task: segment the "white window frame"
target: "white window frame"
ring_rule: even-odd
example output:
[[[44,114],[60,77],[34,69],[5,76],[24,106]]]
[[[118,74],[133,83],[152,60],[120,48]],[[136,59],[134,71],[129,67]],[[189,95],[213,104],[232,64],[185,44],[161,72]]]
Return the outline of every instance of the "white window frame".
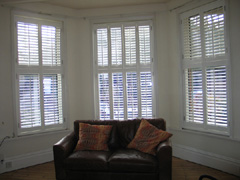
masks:
[[[229,51],[230,51],[228,31],[228,22],[227,3],[223,0],[218,1],[201,6],[188,11],[183,12],[180,16],[181,28],[181,54],[181,70],[182,74],[181,78],[182,86],[182,91],[183,97],[182,101],[184,104],[182,111],[183,115],[182,122],[182,129],[193,130],[213,134],[228,136],[232,135],[231,134],[231,76],[231,68],[230,55]],[[184,41],[183,35],[184,29],[183,20],[192,16],[199,14],[201,15],[200,23],[203,24],[203,13],[217,8],[222,6],[224,10],[224,29],[225,51],[225,55],[221,57],[213,58],[207,62],[207,57],[201,56],[203,57],[193,59],[190,61],[184,57]],[[227,107],[227,126],[223,127],[212,125],[207,124],[207,117],[206,110],[207,112],[206,95],[207,91],[206,82],[206,69],[212,67],[218,67],[221,66],[226,66],[226,75]],[[185,83],[186,85],[185,76],[185,70],[194,68],[198,68],[202,70],[203,80],[203,124],[192,122],[186,122],[186,94]],[[201,41],[202,53],[205,55],[204,45],[205,41],[203,35],[204,34],[203,29],[203,25],[201,25]]]
[[[94,93],[94,113],[95,119],[100,119],[99,108],[99,103],[98,74],[99,72],[112,74],[112,72],[123,72],[123,83],[127,84],[126,83],[126,73],[131,71],[137,72],[138,79],[140,75],[139,73],[146,71],[151,72],[152,84],[152,114],[151,118],[156,117],[156,102],[155,87],[156,89],[155,80],[155,75],[154,71],[156,67],[154,67],[154,41],[153,34],[154,36],[153,25],[153,19],[144,19],[146,18],[141,19],[137,18],[133,20],[129,19],[125,20],[120,19],[107,21],[102,23],[100,22],[95,23],[93,22],[92,26],[93,48],[93,71]],[[109,28],[114,27],[120,27],[131,26],[150,25],[150,38],[151,60],[150,65],[146,66],[142,65],[140,66],[138,61],[136,66],[132,67],[125,64],[125,57],[121,58],[123,59],[122,65],[113,67],[111,64],[111,53],[108,53],[108,62],[109,60],[108,66],[104,67],[98,67],[97,46],[97,35],[96,30],[99,28],[108,28],[108,34],[110,34]],[[124,85],[124,119],[130,119],[143,118],[140,112],[135,118],[127,118],[127,109],[126,105],[127,101],[126,93],[127,93],[126,89],[126,85]],[[110,98],[110,119],[114,119],[113,116],[112,89],[111,86],[109,90]],[[124,56],[124,40],[122,40],[122,56]],[[136,51],[137,60],[140,54]],[[109,74],[109,81],[112,81],[112,76],[111,78]],[[140,103],[138,103],[138,109],[140,109]],[[112,51],[110,46],[108,52]],[[138,95],[140,92],[140,87],[138,90]],[[109,41],[108,45],[110,45],[110,39]],[[137,33],[136,36],[138,38]],[[136,47],[137,49],[140,47]],[[138,86],[139,88],[139,81]],[[107,36],[110,37],[110,35]],[[137,101],[140,102],[140,100]],[[116,23],[111,23],[114,22]]]
[[[60,18],[51,17],[27,12],[19,11],[12,11],[12,23],[13,51],[13,85],[14,89],[15,109],[15,120],[16,118],[15,127],[15,133],[17,136],[30,135],[42,133],[51,132],[62,130],[66,130],[68,128],[67,123],[67,111],[66,84],[66,79],[65,75],[66,67],[65,44],[66,38],[64,34],[64,20]],[[39,87],[41,124],[40,126],[25,128],[27,127],[21,128],[20,112],[19,77],[22,75],[26,75],[29,74],[38,74],[39,78],[40,78],[39,82],[40,88]],[[38,25],[38,46],[39,66],[31,66],[19,65],[18,60],[18,47],[17,22],[33,23]],[[58,109],[62,112],[62,117],[60,123],[45,125],[44,114],[44,104],[43,100],[44,92],[43,94],[44,88],[43,77],[47,75],[54,75],[58,76],[61,80],[61,90],[57,93],[61,92],[59,95],[62,97],[61,102],[62,108]],[[42,42],[40,30],[42,25],[51,26],[55,27],[60,28],[60,63],[56,66],[42,66]]]

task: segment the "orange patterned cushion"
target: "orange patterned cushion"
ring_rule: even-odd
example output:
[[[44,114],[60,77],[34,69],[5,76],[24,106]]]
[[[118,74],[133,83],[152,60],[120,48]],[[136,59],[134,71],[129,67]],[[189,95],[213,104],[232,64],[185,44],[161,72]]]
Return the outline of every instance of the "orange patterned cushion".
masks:
[[[84,123],[79,123],[79,139],[75,149],[75,151],[82,150],[101,150],[108,151],[108,147],[107,142],[109,138],[109,136],[111,132],[112,126],[110,125],[92,125]]]
[[[128,144],[127,148],[131,148],[134,149],[150,154],[155,155],[156,153],[156,146],[161,142],[167,139],[173,135],[163,130],[160,130],[151,124],[146,120],[142,119],[139,127],[132,141]]]

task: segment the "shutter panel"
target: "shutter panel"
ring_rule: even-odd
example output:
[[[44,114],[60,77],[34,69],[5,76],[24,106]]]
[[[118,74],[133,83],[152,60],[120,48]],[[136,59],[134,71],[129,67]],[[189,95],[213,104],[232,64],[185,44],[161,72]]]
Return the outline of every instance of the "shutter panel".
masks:
[[[202,56],[201,42],[200,23],[200,15],[194,15],[196,16],[192,16],[183,20],[183,33],[184,51],[184,58],[190,60],[203,57]]]
[[[140,64],[150,64],[151,60],[150,43],[150,26],[148,25],[146,26],[139,26],[139,48],[140,60]]]
[[[98,75],[98,79],[99,97],[99,109],[100,119],[110,119],[110,107],[109,90],[109,77],[108,73],[99,73]]]
[[[43,91],[44,111],[44,119],[45,125],[61,124],[63,123],[62,94],[62,81],[61,74],[54,74],[50,75],[44,75],[43,78]]]
[[[206,57],[212,57],[221,56],[225,55],[225,49],[224,30],[224,12],[223,7],[222,7],[208,11],[204,13],[204,21],[205,49]]]
[[[188,69],[186,70],[185,71],[185,84],[186,104],[186,121],[189,122],[203,123],[204,119],[203,110],[203,101],[202,82],[202,70],[200,69]]]
[[[17,39],[18,63],[20,65],[31,66],[35,66],[39,65],[39,60],[38,41],[38,24],[29,23],[23,22],[17,22]]]
[[[113,118],[116,119],[123,120],[124,118],[124,99],[123,92],[124,94],[123,87],[123,77],[122,73],[113,73],[112,75],[112,79],[113,101],[113,113],[114,111]]]
[[[110,28],[111,34],[111,62],[113,66],[122,65],[122,36],[121,27]]]
[[[61,56],[60,35],[60,29],[56,27],[43,25],[41,28],[42,42],[42,64],[45,66],[60,66],[61,64]]]
[[[141,95],[141,103],[142,117],[149,118],[153,117],[152,116],[152,77],[151,72],[142,72],[140,73],[140,77]]]
[[[226,73],[226,69],[225,65],[220,67],[214,67],[208,68],[206,72],[207,84],[207,123],[211,125],[222,126],[227,127],[228,123],[227,96],[227,88]]]
[[[21,74],[23,75],[19,75],[19,98],[20,118],[20,128],[31,128],[39,126],[41,126],[41,119],[40,100],[40,90],[39,75],[35,74]]]
[[[135,26],[129,26],[131,27],[126,27],[124,28],[125,42],[125,59],[126,65],[135,65],[136,63],[136,30]]]
[[[108,33],[107,28],[102,28],[104,29],[97,29],[97,54],[98,62],[98,66],[108,66]]]
[[[127,115],[128,119],[132,119],[138,117],[138,92],[137,73],[135,72],[127,72],[126,76],[126,80],[127,96]]]

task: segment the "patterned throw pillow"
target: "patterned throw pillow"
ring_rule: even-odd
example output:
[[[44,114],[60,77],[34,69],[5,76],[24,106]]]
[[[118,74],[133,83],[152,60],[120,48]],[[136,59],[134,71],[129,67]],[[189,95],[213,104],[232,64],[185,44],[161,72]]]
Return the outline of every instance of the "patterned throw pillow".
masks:
[[[92,125],[84,123],[79,123],[79,139],[75,149],[75,151],[82,150],[101,150],[106,151],[110,150],[108,148],[107,142],[109,138],[109,136],[111,132],[112,126],[110,125]]]
[[[151,124],[146,120],[142,119],[139,127],[132,141],[128,144],[127,148],[135,149],[149,154],[156,155],[156,146],[161,142],[171,137],[172,135],[172,134],[162,130],[160,130],[156,127]]]

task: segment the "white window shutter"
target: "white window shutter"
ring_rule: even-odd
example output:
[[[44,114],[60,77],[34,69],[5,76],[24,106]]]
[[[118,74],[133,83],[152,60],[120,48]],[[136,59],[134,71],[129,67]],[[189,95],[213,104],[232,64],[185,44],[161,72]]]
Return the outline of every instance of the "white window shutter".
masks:
[[[128,26],[130,27],[126,27],[124,28],[125,42],[125,61],[126,65],[135,65],[136,63],[136,27],[134,26]]]
[[[100,119],[110,119],[110,106],[109,89],[109,77],[108,73],[101,73],[99,74],[98,75],[98,80],[99,98],[99,111]]]
[[[112,80],[113,102],[113,117],[114,119],[123,120],[124,118],[124,101],[123,78],[123,74],[121,73],[113,73],[112,76]]]
[[[152,98],[152,76],[151,72],[142,72],[140,73],[140,77],[141,95],[141,105],[142,117],[147,118],[153,117],[152,116],[152,103],[153,105]]]
[[[204,15],[204,26],[205,50],[206,56],[207,58],[219,56],[224,56],[225,54],[225,50],[224,27],[224,12],[223,7],[221,7],[205,12]]]
[[[61,36],[60,32],[61,32],[60,28],[55,27],[53,26],[49,26],[43,25],[41,26],[42,46],[42,64],[45,66],[60,66],[61,64],[61,45],[60,40]]]
[[[103,66],[101,67],[108,66],[108,32],[107,28],[103,28],[101,29],[97,29],[97,52],[98,66]]]
[[[200,69],[186,69],[185,72],[185,94],[186,100],[185,98],[186,104],[186,121],[189,122],[201,123],[201,125],[204,121],[203,102],[203,92],[202,87],[203,89],[202,70]]]
[[[56,124],[62,124],[63,122],[63,115],[62,96],[62,81],[61,74],[52,74],[48,75],[44,75],[43,78],[43,89],[44,117],[44,121],[46,126]]]
[[[111,64],[114,66],[122,65],[122,31],[121,27],[115,27],[110,29],[111,35]]]
[[[20,117],[20,127],[18,128],[30,128],[37,127],[41,126],[41,118],[40,99],[40,92],[39,75],[37,74],[21,74],[23,75],[19,75],[19,97]]]
[[[201,42],[200,23],[200,15],[196,15],[188,18],[183,19],[183,38],[184,48],[183,52],[184,56],[184,59],[191,60],[192,60],[203,57],[202,56],[202,50],[201,46],[202,46]]]
[[[137,73],[135,72],[127,72],[126,79],[127,97],[127,115],[128,119],[138,118],[138,84]]]
[[[150,45],[151,47],[150,40],[150,25],[145,25],[147,26],[139,26],[139,50],[140,60],[140,64],[150,64],[151,60],[151,49]]]
[[[24,22],[19,21],[18,23],[17,21],[17,41],[18,61],[18,65],[33,66],[35,66],[39,65],[39,51],[38,42],[39,44],[38,37],[38,24],[36,24]]]
[[[219,67],[209,67],[206,72],[207,86],[207,122],[209,125],[222,126],[227,127],[228,123],[228,118],[227,97],[227,81],[226,76],[227,78],[226,72],[226,68],[225,66],[221,66]]]

